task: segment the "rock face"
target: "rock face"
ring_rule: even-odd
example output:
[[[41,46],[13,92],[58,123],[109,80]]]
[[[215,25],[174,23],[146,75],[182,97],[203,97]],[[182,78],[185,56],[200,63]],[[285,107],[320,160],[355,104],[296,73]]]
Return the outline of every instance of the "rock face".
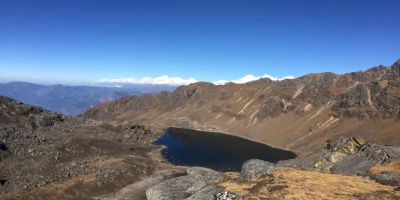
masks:
[[[189,198],[192,199],[200,199],[205,196],[207,197],[215,192],[220,191],[216,188],[214,186],[205,188],[207,186],[222,180],[225,176],[223,174],[209,169],[197,167],[191,167],[193,168],[188,168],[186,176],[177,177],[166,181],[148,189],[146,192],[146,196],[148,200],[163,200],[176,199],[176,200]]]
[[[247,180],[251,180],[255,178],[258,178],[266,174],[276,170],[280,168],[275,164],[265,161],[256,159],[252,159],[247,161],[243,164],[242,169],[240,175],[243,179]]]
[[[400,89],[399,60],[391,66],[378,66],[365,71],[354,72],[341,75],[330,73],[310,74],[291,80],[273,81],[266,78],[244,84],[228,83],[224,85],[214,85],[210,83],[201,82],[179,87],[173,92],[163,92],[155,95],[133,96],[127,97],[108,103],[101,104],[86,111],[81,116],[90,119],[114,120],[155,124],[160,127],[165,128],[171,127],[186,128],[209,131],[217,130],[251,138],[255,140],[268,141],[272,146],[301,151],[311,151],[320,149],[322,143],[333,135],[337,138],[341,136],[354,136],[393,145],[400,145],[400,138],[392,130],[400,130],[400,124],[398,120],[400,116]]]

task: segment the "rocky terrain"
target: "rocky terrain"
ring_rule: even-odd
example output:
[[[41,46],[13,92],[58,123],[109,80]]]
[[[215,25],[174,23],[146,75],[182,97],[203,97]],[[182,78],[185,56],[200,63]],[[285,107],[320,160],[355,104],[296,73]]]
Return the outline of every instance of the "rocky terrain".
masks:
[[[160,133],[155,129],[137,125],[115,124],[92,120],[70,117],[47,111],[39,107],[27,105],[6,97],[0,97],[0,198],[5,200],[20,199],[60,199],[125,200],[129,199],[140,200],[184,199],[189,200],[245,200],[278,199],[400,199],[400,148],[392,146],[382,145],[354,138],[340,138],[336,140],[328,140],[317,153],[306,155],[290,160],[281,161],[276,164],[254,159],[245,162],[240,173],[234,172],[224,173],[201,167],[188,167],[171,166],[160,158],[160,148],[151,144]]]
[[[154,136],[154,132],[147,128],[136,125],[126,126],[104,123],[98,121],[69,117],[58,113],[50,112],[39,107],[25,104],[0,95],[0,199],[89,199],[111,193],[152,174],[160,168],[155,158],[151,158],[151,153],[158,148],[148,144]]]
[[[71,117],[20,102],[0,95],[0,199],[94,199],[98,200],[127,199],[151,200],[174,199],[200,200],[205,199],[227,200],[296,199],[400,199],[400,140],[396,132],[400,129],[400,59],[390,67],[380,66],[365,71],[339,75],[328,73],[307,75],[293,80],[275,81],[264,79],[240,85],[231,83],[219,86],[208,83],[197,83],[187,86],[182,86],[172,93],[164,92],[153,95],[131,96],[97,106],[77,117]],[[300,156],[294,159],[281,161],[275,164],[265,161],[252,159],[244,163],[240,172],[218,172],[207,168],[174,166],[164,161],[160,153],[161,147],[152,144],[165,129],[172,126],[229,133],[294,151]]]
[[[251,200],[272,199],[400,199],[400,147],[378,145],[371,142],[361,143],[353,138],[342,138],[336,141],[330,142],[320,155],[311,157],[305,156],[291,160],[283,161],[277,164],[255,159],[246,161],[243,165],[240,173],[232,172],[222,173],[203,168],[194,167],[187,169],[187,175],[170,179],[149,188],[146,192],[147,200],[174,199],[198,200],[207,199],[228,200],[239,199]],[[314,166],[309,166],[307,162],[314,163]],[[318,157],[324,161],[317,161]]]
[[[109,103],[103,103],[90,109],[80,116],[89,119],[116,121],[127,123],[154,124],[162,128],[175,127],[224,132],[242,136],[278,147],[293,150],[299,153],[312,152],[321,148],[327,139],[331,138],[335,139],[344,136],[360,137],[385,144],[400,145],[400,138],[395,130],[400,130],[400,59],[391,66],[378,66],[367,70],[340,75],[331,73],[310,74],[291,80],[273,81],[266,78],[244,84],[228,83],[224,85],[214,85],[210,83],[202,82],[179,87],[173,92],[163,92],[153,95],[133,96],[125,97]]]

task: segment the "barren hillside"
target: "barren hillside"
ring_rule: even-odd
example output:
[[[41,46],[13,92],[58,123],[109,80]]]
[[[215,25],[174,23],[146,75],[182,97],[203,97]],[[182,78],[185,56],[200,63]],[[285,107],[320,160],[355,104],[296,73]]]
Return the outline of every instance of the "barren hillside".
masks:
[[[164,128],[171,126],[204,130],[220,131],[242,136],[267,143],[274,146],[304,152],[320,148],[328,138],[333,138],[341,136],[353,136],[399,146],[400,140],[396,131],[400,129],[400,59],[390,67],[382,66],[375,67],[368,70],[339,75],[331,73],[310,74],[291,80],[275,81],[265,78],[244,84],[229,83],[224,85],[216,85],[209,83],[201,82],[179,87],[173,93],[163,92],[153,95],[131,96],[95,106],[81,115],[86,118],[91,119],[149,124]]]

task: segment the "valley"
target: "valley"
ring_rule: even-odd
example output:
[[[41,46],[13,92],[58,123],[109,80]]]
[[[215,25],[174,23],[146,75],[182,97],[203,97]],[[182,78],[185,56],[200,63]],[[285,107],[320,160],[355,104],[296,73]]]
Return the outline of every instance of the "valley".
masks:
[[[207,1],[171,0],[3,0],[0,7],[0,200],[400,200],[400,55],[399,0],[338,1],[218,0]]]
[[[397,168],[400,157],[399,141],[396,136],[398,128],[399,97],[395,92],[400,80],[400,60],[389,67],[376,67],[367,71],[340,75],[329,74],[309,75],[292,80],[275,81],[264,79],[244,84],[228,83],[219,87],[209,83],[197,83],[177,88],[173,93],[165,92],[126,97],[110,102],[97,105],[76,118],[52,112],[2,96],[0,100],[0,181],[0,196],[4,199],[122,199],[147,199],[151,200],[170,199],[259,199],[267,198],[284,199],[302,198],[313,199],[328,198],[357,199],[362,198],[395,199],[400,197],[400,175]],[[365,187],[352,190],[344,189],[353,186],[353,181],[362,182]],[[330,185],[334,190],[326,190],[322,185]],[[314,189],[311,193],[301,191]]]
[[[173,91],[176,86],[168,85],[129,84],[125,84],[119,87],[115,87],[115,85],[108,85],[108,87],[101,86],[69,86],[57,84],[58,85],[42,85],[24,82],[11,82],[7,83],[0,83],[0,95],[7,96],[26,103],[39,106],[54,112],[59,112],[65,115],[76,116],[80,114],[91,107],[100,103],[112,101],[130,95],[138,95],[156,93],[163,91]]]

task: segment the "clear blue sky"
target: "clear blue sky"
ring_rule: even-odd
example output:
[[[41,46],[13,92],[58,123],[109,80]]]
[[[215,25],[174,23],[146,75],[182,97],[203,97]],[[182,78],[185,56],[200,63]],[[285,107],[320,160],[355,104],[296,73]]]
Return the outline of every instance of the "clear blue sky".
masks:
[[[210,81],[222,79],[236,79],[248,74],[260,76],[267,74],[277,77],[282,77],[287,75],[300,76],[307,73],[331,71],[337,73],[342,73],[365,69],[379,64],[390,65],[400,57],[400,0],[322,0],[318,1],[226,0],[181,1],[93,0],[32,1],[4,0],[0,4],[0,78],[19,80],[52,80],[63,82],[92,81],[102,78],[129,78],[156,77],[164,75]]]

